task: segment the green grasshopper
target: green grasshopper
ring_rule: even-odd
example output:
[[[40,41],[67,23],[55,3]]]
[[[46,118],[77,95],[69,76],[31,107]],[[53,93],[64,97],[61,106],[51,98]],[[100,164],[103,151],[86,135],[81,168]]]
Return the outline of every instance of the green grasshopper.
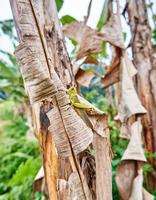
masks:
[[[85,110],[89,109],[93,109],[91,107],[82,103],[81,104],[77,96],[77,92],[76,88],[72,86],[73,87],[71,87],[67,90],[67,94],[69,95],[71,105],[73,106],[78,114],[86,123],[88,127],[92,128],[92,125],[89,119],[88,118],[87,114],[86,114]]]
[[[73,107],[81,109],[90,109],[92,108],[82,103],[80,103],[79,98],[78,100],[76,88],[72,86],[73,87],[69,88],[67,92],[69,96],[71,104]]]

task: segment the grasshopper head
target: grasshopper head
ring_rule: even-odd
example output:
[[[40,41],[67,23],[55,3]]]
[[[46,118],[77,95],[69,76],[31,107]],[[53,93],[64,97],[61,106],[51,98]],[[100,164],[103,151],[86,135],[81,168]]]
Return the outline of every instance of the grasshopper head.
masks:
[[[71,95],[72,94],[76,94],[77,92],[75,87],[73,86],[69,88],[67,92],[67,93]]]

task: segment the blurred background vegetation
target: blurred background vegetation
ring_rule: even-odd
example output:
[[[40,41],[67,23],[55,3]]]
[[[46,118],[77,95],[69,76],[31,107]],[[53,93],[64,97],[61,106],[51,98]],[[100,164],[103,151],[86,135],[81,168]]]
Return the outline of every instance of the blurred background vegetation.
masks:
[[[0,61],[0,200],[23,200],[30,199],[32,195],[33,186],[34,178],[38,171],[41,166],[41,161],[37,141],[30,133],[30,129],[27,116],[28,109],[27,111],[28,100],[24,89],[23,82],[20,72],[19,68],[17,66],[15,57],[9,53],[4,51],[0,50],[0,52],[5,61],[2,58]],[[14,25],[13,20],[0,21],[0,34],[5,34],[9,37],[15,47],[17,43],[16,37],[14,34]]]
[[[1,55],[6,58],[5,60],[1,59],[0,62],[0,134],[0,200],[26,200],[32,197],[34,179],[41,166],[41,160],[37,141],[33,135],[33,129],[29,122],[29,117],[32,113],[28,113],[29,104],[27,96],[24,89],[23,82],[18,66],[17,66],[15,57],[10,53],[0,50]],[[102,110],[109,114],[109,125],[111,133],[111,142],[113,151],[115,155],[112,162],[113,186],[113,199],[118,200],[119,198],[117,189],[114,177],[115,177],[116,169],[120,161],[122,155],[129,141],[119,138],[119,130],[113,119],[113,118],[116,113],[114,102],[109,101],[108,91],[104,91],[101,87],[99,78],[94,77],[91,82],[88,88],[86,87],[81,87],[81,92],[86,99]],[[6,20],[4,21],[0,21],[0,34],[6,34],[15,47],[18,42],[14,33],[14,24],[12,20]],[[102,75],[104,73],[102,69],[103,61],[107,56],[106,49],[104,48],[100,55],[95,55],[99,58],[103,57],[100,66],[87,66],[88,68],[92,68],[96,70],[96,72]],[[152,171],[152,167],[148,164],[144,164],[144,169],[145,181],[148,174]],[[156,29],[153,27],[153,35],[152,40],[154,46],[156,42]],[[63,23],[70,23],[71,16],[62,17]],[[58,9],[60,9],[64,1],[58,1]],[[146,152],[147,157],[156,157],[156,154],[152,155]],[[35,199],[38,200],[42,198],[41,195],[35,195]],[[148,5],[148,7],[151,11],[152,4]],[[151,191],[155,196],[156,199],[156,191]],[[154,14],[153,19],[155,22],[156,18]],[[110,93],[113,94],[113,89]],[[86,66],[81,66],[85,68]],[[147,187],[146,182],[145,185]]]

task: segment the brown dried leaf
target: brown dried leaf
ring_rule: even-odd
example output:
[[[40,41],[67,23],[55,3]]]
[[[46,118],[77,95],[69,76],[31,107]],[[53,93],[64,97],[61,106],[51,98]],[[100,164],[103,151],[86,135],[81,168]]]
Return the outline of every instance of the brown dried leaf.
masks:
[[[77,61],[74,61],[72,66],[72,70],[76,80],[78,84],[82,85],[86,87],[89,87],[90,82],[92,79],[96,74],[97,73],[92,70],[88,71],[87,71],[80,68],[81,65],[86,63],[89,64],[87,63],[94,64],[98,64],[98,59],[97,61],[94,57],[90,56],[87,56],[89,57],[85,57]]]
[[[120,138],[126,139],[130,139],[130,130],[128,129],[130,129],[128,124],[124,123],[122,123],[120,129]]]
[[[121,199],[124,200],[152,200],[154,199],[153,195],[152,195],[146,191],[143,187],[143,176],[142,171],[143,163],[130,160],[122,161],[117,170],[116,180],[117,184]]]
[[[76,40],[79,44],[80,43],[84,33],[85,32],[92,30],[91,28],[87,26],[82,22],[76,22],[78,21],[74,22],[64,26],[63,28],[63,32],[66,37]]]
[[[44,172],[43,165],[39,170],[35,178],[35,181],[40,179],[44,178]]]
[[[146,159],[144,155],[144,151],[142,147],[142,142],[141,137],[142,127],[141,123],[137,121],[138,122],[134,122],[131,127],[131,138],[127,148],[123,155],[122,160],[133,160],[146,162]]]
[[[65,91],[61,91],[56,94],[56,98],[52,98],[53,107],[47,114],[50,121],[49,131],[54,135],[54,139],[55,143],[59,156],[63,157],[67,157],[72,155],[71,148],[75,155],[79,154],[82,151],[87,148],[90,143],[92,142],[93,134],[91,130],[77,114],[75,110],[69,105],[70,101]]]
[[[143,200],[143,187],[142,189],[143,183],[143,174],[142,163],[139,163],[138,169],[137,171],[137,175],[134,179],[133,181],[131,194],[129,200]]]
[[[119,81],[120,79],[120,63],[122,52],[122,50],[120,48],[116,47],[115,47],[113,51],[112,60],[110,65],[105,68],[106,73],[105,75],[102,79],[102,87],[105,88],[106,88],[115,83]]]
[[[103,27],[102,32],[103,36],[107,42],[111,43],[111,44],[120,48],[125,48],[124,45],[123,35],[121,29],[122,31],[122,29],[119,16],[118,14],[112,14],[112,15],[109,20],[107,24]]]
[[[122,70],[121,81],[121,98],[120,103],[118,109],[118,114],[115,119],[118,120],[120,120],[122,122],[126,120],[131,116],[135,114],[143,114],[147,112],[143,106],[142,105],[135,90],[132,79],[132,74],[133,76],[136,72],[136,70],[134,69],[129,68],[127,64],[127,59],[123,59],[125,58],[123,56],[121,59],[121,66],[120,66]]]
[[[121,163],[118,167],[116,174],[116,181],[120,196],[122,200],[128,200],[130,196],[132,188],[133,181],[136,175],[136,166],[135,161],[125,160],[127,161],[122,161]]]
[[[129,75],[132,77],[137,74],[137,71],[133,63],[132,64],[132,60],[130,60],[127,53],[125,51],[123,55],[123,56],[126,64]]]
[[[31,103],[38,102],[44,100],[49,97],[53,96],[57,91],[54,84],[54,81],[50,79],[49,74],[46,67],[47,64],[44,58],[44,53],[43,55],[41,44],[40,46],[40,41],[36,42],[35,40],[26,40],[24,43],[19,45],[16,50],[15,54],[18,62],[21,66],[21,70],[23,78],[24,78],[25,84],[29,94]]]
[[[124,48],[123,36],[122,35],[120,21],[120,20],[118,16],[119,15],[113,14],[108,22],[103,29],[102,32],[98,32],[98,31],[93,29],[82,22],[75,22],[71,23],[68,25],[64,26],[63,31],[65,35],[66,36],[75,40],[79,43],[79,47],[78,48],[76,57],[79,59],[83,57],[87,56],[91,54],[97,53],[101,51],[102,43],[102,41],[106,41],[110,43],[115,46],[119,47],[120,48]]]
[[[154,200],[154,196],[152,195],[142,187],[143,185],[143,165],[142,163],[138,163],[138,170],[137,175],[134,180],[133,183],[131,195],[129,199],[130,200]]]
[[[141,135],[142,127],[140,121],[139,121],[132,123],[131,130],[131,138],[128,146],[123,156],[120,164],[117,170],[116,180],[120,195],[123,200],[135,200],[133,199],[140,200],[144,200],[143,195],[144,197],[143,188],[143,163],[146,162],[146,158],[145,158],[142,146],[141,139]]]
[[[44,173],[43,165],[38,172],[34,180],[33,187],[33,192],[39,191],[43,191],[45,188]]]
[[[91,54],[93,53],[97,53],[101,51],[102,43],[102,41],[105,41],[110,43],[111,44],[120,48],[124,48],[124,44],[123,37],[121,30],[120,20],[118,16],[119,15],[113,14],[108,22],[104,27],[102,31],[103,32],[99,32],[90,28],[86,26],[86,29],[84,29],[82,37],[77,53],[77,59],[78,59]]]
[[[108,126],[106,122],[105,123],[106,119],[106,115],[105,114],[101,115],[97,114],[95,115],[93,115],[89,117],[93,126],[94,131],[95,129],[95,133],[96,133],[102,137],[107,138],[109,141],[109,135]]]
[[[90,82],[95,75],[95,73],[91,72],[85,71],[79,68],[79,69],[75,77],[76,80],[78,84],[83,85],[81,86],[89,87]]]
[[[101,115],[106,114],[104,112],[100,110],[95,106],[82,97],[83,96],[77,95],[78,99],[80,102],[80,103],[84,104],[88,107],[90,107],[85,109],[88,115]]]
[[[120,63],[122,54],[122,50],[120,48],[116,47],[114,47],[112,53],[113,51],[113,56],[111,57],[113,57],[110,65],[106,67],[106,73],[104,77],[102,79],[102,84],[103,88],[106,88],[115,83],[119,82],[120,80]],[[124,59],[128,70],[130,75],[133,76],[137,73],[137,71],[134,66],[132,62],[129,58],[126,52],[125,52],[123,56]]]
[[[143,200],[154,200],[154,196],[150,194],[147,190],[143,189]]]
[[[87,56],[91,54],[96,53],[101,51],[101,47],[103,38],[102,38],[96,34],[99,33],[95,30],[86,25],[82,22],[75,22],[65,26],[63,29],[64,35],[75,40],[79,43],[79,47],[77,53],[77,59],[79,59],[83,57]]]
[[[89,57],[88,55],[84,61],[84,63],[89,64],[87,63],[92,64],[98,65],[99,63],[97,59],[92,56],[89,55]]]
[[[87,56],[91,54],[94,54],[100,52],[102,48],[102,42],[103,42],[105,38],[102,37],[97,31],[92,29],[93,28],[87,27],[85,31],[83,33],[81,41],[79,44],[76,56],[77,59],[79,59],[85,56]]]

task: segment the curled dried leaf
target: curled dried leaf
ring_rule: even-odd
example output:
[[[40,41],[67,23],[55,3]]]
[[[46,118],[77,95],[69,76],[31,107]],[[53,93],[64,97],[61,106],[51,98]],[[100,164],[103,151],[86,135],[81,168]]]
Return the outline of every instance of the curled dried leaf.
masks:
[[[71,38],[75,40],[79,43],[81,42],[82,37],[85,31],[86,33],[90,28],[87,26],[82,22],[76,22],[78,21],[71,23],[63,27],[63,31],[64,35],[68,37],[69,38]]]
[[[84,64],[93,64],[98,65],[99,63],[97,59],[89,55],[90,56],[84,57],[83,58],[76,61],[75,59],[72,65],[72,69],[74,76],[78,73],[79,70],[81,65]]]
[[[120,164],[117,170],[116,179],[116,180],[120,195],[123,200],[134,199],[140,200],[144,200],[143,183],[143,163],[146,162],[146,158],[145,158],[141,142],[141,135],[142,127],[140,121],[139,121],[132,123],[131,130],[131,138],[128,146],[123,156]]]
[[[132,79],[132,77],[136,72],[136,70],[128,67],[127,59],[123,59],[125,58],[123,56],[121,59],[121,67],[120,65],[122,72],[121,79],[121,98],[120,103],[118,109],[118,114],[115,119],[118,120],[122,121],[121,122],[125,121],[131,116],[135,114],[143,114],[147,112],[145,108],[142,105],[135,90]]]
[[[134,66],[132,62],[129,58],[126,52],[124,54],[122,52],[122,50],[118,47],[112,47],[112,60],[110,65],[105,67],[105,75],[102,79],[102,84],[103,88],[106,88],[115,83],[119,82],[121,78],[120,75],[120,66],[122,57],[122,53],[123,55],[123,59],[124,59],[130,76],[134,76],[137,72],[137,71]]]
[[[140,164],[140,166],[138,168],[137,172],[137,176],[134,178],[132,188],[131,194],[129,200],[135,200],[133,199],[139,200],[143,200],[143,187],[142,189],[143,183],[143,173],[142,164]]]
[[[120,48],[124,48],[123,36],[121,30],[120,20],[118,15],[114,14],[113,14],[108,22],[104,27],[102,31],[103,32],[97,32],[99,31],[93,29],[82,22],[74,22],[68,25],[64,26],[63,31],[65,35],[66,36],[75,40],[79,43],[79,47],[78,48],[76,57],[79,59],[83,57],[87,56],[91,54],[97,53],[101,51],[102,43],[104,41],[106,41],[113,45],[118,47]]]
[[[85,31],[83,33],[81,41],[79,44],[78,49],[76,54],[76,58],[79,59],[85,56],[87,56],[91,54],[95,54],[96,53],[101,52],[102,48],[102,43],[104,40],[104,38],[99,34],[98,36],[98,32],[95,30],[89,27],[87,27]]]
[[[119,48],[117,47],[113,48],[115,47],[111,48],[113,49],[112,58],[111,64],[105,68],[105,75],[102,79],[102,87],[105,88],[106,88],[115,83],[119,81],[120,81],[120,63],[122,52],[123,51]]]
[[[131,161],[130,160],[126,161],[122,161],[120,165],[118,167],[116,175],[116,181],[119,192],[121,199],[126,200],[128,200],[131,194],[133,181],[136,175],[136,166],[135,161]]]
[[[89,117],[89,119],[92,125],[92,129],[99,135],[103,137],[109,138],[109,134],[107,122],[107,116],[105,112],[104,114],[104,112],[100,110],[92,104],[85,99],[79,95],[78,94],[78,98],[80,102],[81,103],[82,103],[89,107],[89,109],[86,109],[86,111]]]
[[[31,103],[38,102],[39,102],[54,95],[57,91],[57,89],[54,84],[54,81],[50,79],[48,70],[47,69],[47,64],[44,58],[44,53],[43,55],[42,49],[40,45],[40,41],[37,42],[33,40],[27,40],[22,44],[20,44],[17,48],[15,53],[17,58],[17,60],[21,67],[21,70],[24,81],[30,97]]]
[[[120,129],[120,137],[124,139],[130,139],[130,129],[129,124],[125,123],[122,123]]]
[[[106,114],[104,112],[100,110],[95,106],[82,97],[83,96],[77,95],[78,99],[80,102],[80,103],[85,104],[88,108],[89,109],[85,109],[88,115],[101,115]]]
[[[131,138],[127,148],[123,155],[122,160],[133,160],[146,162],[146,157],[145,159],[144,151],[142,147],[142,138],[141,140],[142,127],[141,123],[137,121],[138,122],[134,122],[131,127]]]
[[[79,59],[83,57],[87,56],[91,54],[96,53],[101,51],[102,41],[102,37],[97,35],[97,31],[86,25],[82,22],[75,22],[68,25],[63,28],[64,35],[75,40],[79,43],[79,46],[77,52],[77,59]]]
[[[154,196],[150,194],[147,190],[143,189],[143,200],[154,200]]]
[[[35,178],[35,180],[38,180],[44,178],[44,172],[43,165],[39,170]]]
[[[88,147],[88,145],[92,142],[93,134],[91,130],[77,114],[75,110],[70,106],[70,101],[65,91],[61,91],[56,94],[56,97],[52,99],[53,107],[47,114],[50,121],[49,131],[54,135],[54,139],[55,143],[59,156],[63,157],[67,157],[72,155],[72,150],[75,155],[77,155],[78,154]]]
[[[114,46],[124,49],[125,48],[124,45],[123,35],[121,29],[122,31],[119,15],[117,14],[112,14],[109,20],[105,26],[103,27],[102,32],[103,36],[107,42],[108,42]]]
[[[106,116],[105,114],[101,115],[95,114],[97,115],[93,115],[89,117],[90,120],[93,126],[93,130],[95,130],[95,133],[101,136],[102,137],[107,138],[109,142],[109,131],[107,123],[105,122],[107,117]]]
[[[135,200],[133,199],[140,200],[152,200],[154,199],[153,195],[152,195],[143,188],[143,176],[142,171],[143,163],[141,162],[139,163],[135,161],[130,160],[126,161],[128,160],[124,161],[122,161],[117,170],[116,180],[117,184],[121,199],[124,200]]]
[[[79,69],[75,77],[76,80],[78,84],[83,85],[81,86],[89,87],[89,85],[92,79],[95,75],[95,73],[87,71],[85,71],[79,68]]]
[[[84,63],[89,64],[87,63],[92,64],[98,65],[99,63],[97,59],[90,55],[89,56],[88,55],[84,61]]]
[[[39,170],[34,180],[33,187],[33,192],[39,191],[43,191],[45,188],[44,172],[43,166],[39,169]]]

